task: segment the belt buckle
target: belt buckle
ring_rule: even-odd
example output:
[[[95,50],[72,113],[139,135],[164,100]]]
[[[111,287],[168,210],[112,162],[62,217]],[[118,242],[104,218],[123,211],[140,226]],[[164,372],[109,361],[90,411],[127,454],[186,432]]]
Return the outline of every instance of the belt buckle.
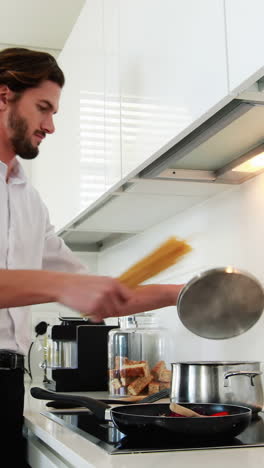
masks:
[[[17,354],[15,353],[11,353],[11,358],[10,369],[16,369],[17,367],[17,359],[18,361]]]

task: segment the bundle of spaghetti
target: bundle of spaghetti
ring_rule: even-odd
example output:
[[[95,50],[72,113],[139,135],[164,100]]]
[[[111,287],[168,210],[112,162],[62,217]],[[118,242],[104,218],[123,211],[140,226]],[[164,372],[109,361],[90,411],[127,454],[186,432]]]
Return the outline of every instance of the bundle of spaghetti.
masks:
[[[188,245],[186,241],[177,239],[176,237],[171,237],[151,253],[133,265],[118,278],[119,281],[131,288],[135,288],[143,282],[156,275],[176,263],[186,254],[193,249]]]

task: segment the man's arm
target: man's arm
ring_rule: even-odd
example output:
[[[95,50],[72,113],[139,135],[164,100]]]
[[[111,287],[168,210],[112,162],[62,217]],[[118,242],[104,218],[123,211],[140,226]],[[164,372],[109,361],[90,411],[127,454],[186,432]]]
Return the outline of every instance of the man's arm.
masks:
[[[40,270],[0,270],[0,308],[9,308],[51,302],[58,302],[62,304],[78,311],[82,314],[93,317],[95,320],[103,314],[104,317],[121,315],[121,311],[125,302],[130,299],[132,293],[128,288],[112,278],[104,276],[98,276],[79,274],[74,274]]]
[[[176,305],[178,296],[183,285],[148,285],[136,288],[135,290],[126,290],[126,300],[120,303],[118,298],[113,294],[108,294],[102,297],[102,302],[98,297],[99,306],[94,305],[92,291],[85,289],[84,303],[81,302],[77,304],[76,299],[77,283],[74,281],[72,285],[68,285],[68,290],[63,294],[59,293],[59,300],[56,301],[81,312],[83,314],[89,316],[92,321],[99,321],[110,316],[122,316],[165,307],[169,306]],[[85,268],[65,244],[63,240],[56,235],[53,227],[50,222],[47,209],[44,205],[47,221],[45,243],[43,257],[43,269],[55,271],[65,271],[73,273],[85,273]],[[99,282],[106,281],[106,277],[94,276],[87,276],[88,272],[86,270],[85,280],[86,288],[95,288],[94,292],[100,288]],[[93,281],[88,280],[94,278],[95,282],[93,287]],[[77,293],[82,297],[83,291]],[[109,280],[115,281],[109,277]],[[80,283],[79,279],[79,287],[81,288]]]
[[[149,284],[151,285],[140,286],[135,289],[130,299],[124,304],[123,309],[124,315],[128,315],[145,311],[157,309],[162,308],[169,306],[176,306],[178,297],[181,290],[184,286],[184,284],[177,285],[171,284]]]
[[[112,277],[100,276],[34,270],[0,270],[0,308],[9,308],[51,302],[58,302],[77,311],[97,322],[107,317],[122,316],[169,306],[176,304],[179,293],[183,285],[146,285],[131,291]]]

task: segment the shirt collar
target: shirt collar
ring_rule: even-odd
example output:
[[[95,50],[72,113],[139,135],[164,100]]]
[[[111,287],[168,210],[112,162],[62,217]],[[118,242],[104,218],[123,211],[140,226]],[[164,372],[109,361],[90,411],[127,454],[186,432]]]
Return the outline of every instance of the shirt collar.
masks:
[[[22,184],[27,182],[27,178],[25,173],[20,162],[16,159],[15,158],[15,162],[11,171],[8,182],[12,184]],[[1,161],[0,162],[0,178],[2,178],[5,182],[7,173],[8,168],[6,164]]]

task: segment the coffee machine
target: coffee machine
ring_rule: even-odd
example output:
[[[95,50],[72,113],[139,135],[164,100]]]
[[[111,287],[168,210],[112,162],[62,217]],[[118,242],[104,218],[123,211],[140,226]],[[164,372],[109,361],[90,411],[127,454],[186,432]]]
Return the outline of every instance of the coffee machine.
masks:
[[[66,317],[68,318],[60,318],[61,322],[59,325],[48,326],[47,333],[47,343],[44,353],[44,366],[46,369],[44,382],[44,386],[49,390],[61,392],[76,391],[106,391],[108,388],[108,361],[107,356],[108,332],[116,326],[106,326],[103,322],[96,325],[88,320]]]

